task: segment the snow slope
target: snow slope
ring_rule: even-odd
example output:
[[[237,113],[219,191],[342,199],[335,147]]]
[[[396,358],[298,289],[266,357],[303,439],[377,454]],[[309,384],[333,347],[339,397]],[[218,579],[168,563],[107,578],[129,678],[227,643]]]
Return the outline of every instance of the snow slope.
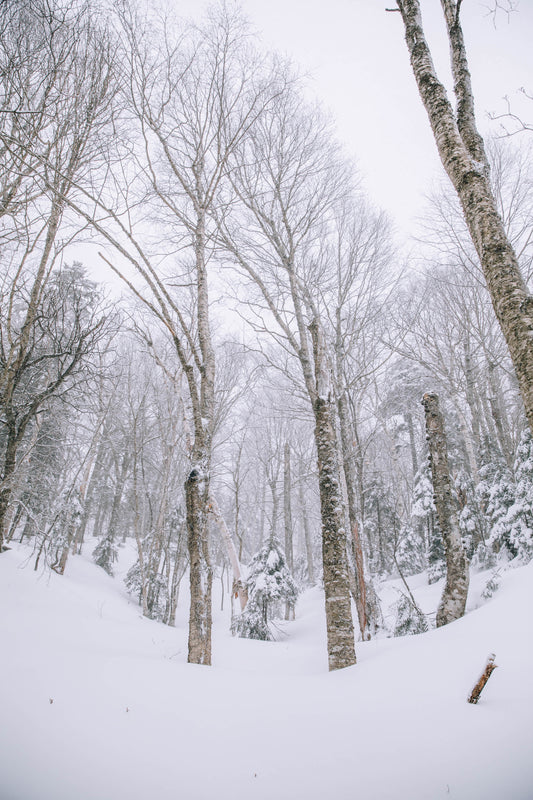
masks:
[[[187,665],[186,609],[182,609],[175,630],[142,618],[138,607],[129,601],[121,585],[81,556],[71,559],[65,576],[34,573],[24,550],[12,550],[0,556],[0,722],[0,800],[224,800],[238,796],[251,800],[349,800],[432,800],[437,797],[470,800],[524,800],[533,798],[533,716],[532,645],[533,565],[506,573],[500,591],[487,603],[451,626],[419,636],[379,640],[357,645],[358,665],[328,675],[321,592],[309,591],[298,604],[297,620],[284,626],[281,640],[273,643],[233,639],[228,633],[227,612],[215,611],[214,667]],[[491,651],[498,665],[476,707],[465,701]],[[441,589],[413,580],[419,602],[431,608]],[[473,605],[480,592],[474,586]]]

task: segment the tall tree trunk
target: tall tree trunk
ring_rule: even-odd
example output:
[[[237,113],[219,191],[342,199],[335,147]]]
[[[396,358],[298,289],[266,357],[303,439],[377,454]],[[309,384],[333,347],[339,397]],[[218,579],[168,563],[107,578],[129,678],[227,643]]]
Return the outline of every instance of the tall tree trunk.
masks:
[[[466,604],[469,582],[468,562],[463,549],[456,506],[453,495],[449,471],[446,440],[443,417],[440,411],[438,395],[426,393],[421,401],[424,407],[434,494],[434,500],[445,549],[447,571],[445,589],[437,612],[436,627],[447,624],[463,616]]]
[[[309,518],[305,501],[304,493],[303,480],[300,475],[299,486],[299,500],[302,519],[308,571],[308,579],[311,586],[315,585],[315,575],[313,555],[311,533],[309,522]]]
[[[0,487],[0,554],[4,548],[5,530],[7,526],[8,509],[13,487],[13,482],[16,466],[17,444],[18,446],[17,438],[16,423],[14,419],[11,421],[8,415],[7,420],[8,431],[4,457],[4,461],[2,475],[2,481]]]
[[[513,450],[510,440],[508,424],[503,409],[503,405],[501,401],[501,390],[495,365],[490,359],[487,364],[488,372],[488,384],[489,388],[488,399],[500,446],[500,448],[509,468],[513,468]]]
[[[470,410],[471,418],[471,424],[475,453],[474,464],[472,464],[472,459],[470,459],[474,480],[477,484],[478,480],[478,473],[477,460],[481,452],[481,439],[480,426],[481,414],[476,385],[476,379],[473,366],[469,339],[468,336],[464,344],[465,366],[466,399]]]
[[[410,449],[413,479],[418,471],[418,461],[416,449],[416,444],[414,426],[412,414],[408,411],[404,413],[404,418],[407,426],[409,437]]]
[[[319,396],[314,403],[315,421],[315,438],[317,449],[322,528],[322,549],[327,631],[329,669],[334,670],[355,664],[354,632],[351,608],[346,551],[346,534],[344,526],[344,515],[335,427],[335,416],[333,403]]]
[[[188,547],[190,566],[190,605],[188,651],[188,663],[211,665],[211,635],[212,613],[211,603],[212,585],[212,571],[208,547],[208,507],[209,485],[208,476],[199,465],[191,470],[185,483],[188,537]]]
[[[266,494],[266,482],[262,480],[261,493],[261,502],[259,520],[259,549],[263,544],[264,539],[265,521],[265,516]]]
[[[355,585],[355,600],[360,630],[363,641],[370,639],[371,635],[378,627],[378,621],[381,617],[378,605],[376,609],[377,597],[373,587],[367,585],[371,583],[369,578],[365,576],[363,548],[357,519],[355,489],[356,481],[354,461],[355,455],[352,443],[354,438],[350,433],[349,415],[346,392],[342,392],[337,401],[341,441],[341,448],[347,500],[349,526],[351,535],[348,542],[353,557]]]
[[[116,540],[117,529],[119,525],[120,506],[122,501],[125,486],[129,471],[130,463],[130,456],[127,451],[123,454],[120,472],[117,477],[117,481],[113,498],[111,513],[107,536],[112,541]]]
[[[473,95],[465,45],[459,17],[460,3],[455,0],[441,0],[447,27],[457,107],[455,114],[443,84],[439,81],[424,34],[419,0],[396,0],[404,23],[407,46],[413,71],[423,103],[426,109],[442,163],[457,192],[468,229],[480,260],[495,312],[508,346],[518,381],[530,428],[533,432],[533,298],[528,291],[520,271],[516,255],[507,235],[492,192],[489,177],[489,166],[482,139],[476,128]]]
[[[208,283],[206,255],[207,240],[206,233],[206,213],[200,202],[197,207],[197,214],[194,245],[195,251],[197,313],[198,339],[201,356],[201,363],[199,379],[199,401],[194,409],[194,465],[185,482],[190,574],[190,605],[188,655],[188,663],[211,665],[212,587],[213,572],[210,559],[208,529],[210,483],[211,447],[214,420],[215,356],[210,329]],[[205,177],[203,173],[204,164],[202,158],[193,167],[197,202],[203,198],[202,182]],[[195,401],[198,394],[194,391]]]
[[[98,487],[104,471],[105,459],[105,450],[110,447],[106,439],[107,432],[104,425],[102,432],[85,494],[85,498],[83,502],[83,511],[79,526],[76,535],[75,546],[77,554],[81,554],[87,525],[92,513]]]
[[[284,448],[284,521],[285,543],[285,553],[287,565],[292,577],[294,573],[293,540],[292,510],[291,503],[291,475],[290,452],[290,443],[287,441]],[[294,620],[295,614],[294,604],[286,603],[285,612],[285,620]]]

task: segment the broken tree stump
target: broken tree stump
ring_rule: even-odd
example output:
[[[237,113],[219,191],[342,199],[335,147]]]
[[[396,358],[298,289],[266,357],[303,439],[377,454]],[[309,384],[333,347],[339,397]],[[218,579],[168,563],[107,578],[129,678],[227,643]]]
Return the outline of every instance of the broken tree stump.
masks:
[[[483,672],[473,689],[468,699],[468,703],[477,704],[481,693],[489,678],[492,673],[497,666],[494,662],[495,658],[495,654],[490,654],[488,658],[487,663]]]

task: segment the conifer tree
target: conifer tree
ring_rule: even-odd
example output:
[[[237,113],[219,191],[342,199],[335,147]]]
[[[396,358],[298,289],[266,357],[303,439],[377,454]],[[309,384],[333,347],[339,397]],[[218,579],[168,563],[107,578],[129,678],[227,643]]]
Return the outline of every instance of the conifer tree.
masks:
[[[281,617],[284,604],[295,605],[298,594],[298,588],[289,570],[280,544],[273,536],[268,541],[252,559],[246,584],[249,600],[242,614],[235,619],[232,631],[241,637],[268,641],[273,639],[270,620]]]
[[[530,431],[526,430],[522,436],[518,448],[514,465],[515,479],[515,491],[514,502],[509,508],[503,522],[508,528],[507,538],[509,545],[516,553],[517,560],[526,563],[533,557],[533,441]]]
[[[515,501],[515,488],[514,479],[511,471],[501,456],[495,455],[491,461],[483,465],[479,472],[480,480],[476,488],[489,528],[488,544],[494,553],[506,554],[508,558],[513,558],[517,555],[517,551],[510,538],[509,524],[506,520],[507,513]]]

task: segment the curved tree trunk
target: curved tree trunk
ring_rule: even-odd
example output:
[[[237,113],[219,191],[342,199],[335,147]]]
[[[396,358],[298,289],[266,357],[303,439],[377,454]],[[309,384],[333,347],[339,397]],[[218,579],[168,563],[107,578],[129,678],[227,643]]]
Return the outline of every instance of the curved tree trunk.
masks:
[[[426,393],[422,400],[425,412],[426,427],[430,457],[435,506],[437,511],[440,531],[444,542],[447,570],[445,587],[437,613],[437,628],[463,616],[466,604],[469,582],[468,562],[462,544],[456,505],[453,496],[448,464],[447,447],[443,418],[439,408],[439,400],[436,394]]]
[[[210,493],[209,500],[208,511],[211,513],[219,531],[226,554],[231,564],[233,576],[232,592],[238,596],[242,613],[245,609],[248,599],[248,593],[244,582],[241,573],[240,561],[226,523],[214,496]]]
[[[438,78],[423,30],[419,0],[397,0],[404,24],[411,64],[422,100],[427,112],[442,163],[458,194],[465,220],[480,261],[496,315],[507,343],[518,381],[529,425],[533,432],[533,298],[528,291],[521,274],[516,255],[507,235],[492,192],[489,176],[489,166],[482,138],[477,131],[474,113],[474,103],[465,45],[459,17],[460,3],[455,0],[441,0],[447,27],[457,107],[455,114],[443,85]]]

